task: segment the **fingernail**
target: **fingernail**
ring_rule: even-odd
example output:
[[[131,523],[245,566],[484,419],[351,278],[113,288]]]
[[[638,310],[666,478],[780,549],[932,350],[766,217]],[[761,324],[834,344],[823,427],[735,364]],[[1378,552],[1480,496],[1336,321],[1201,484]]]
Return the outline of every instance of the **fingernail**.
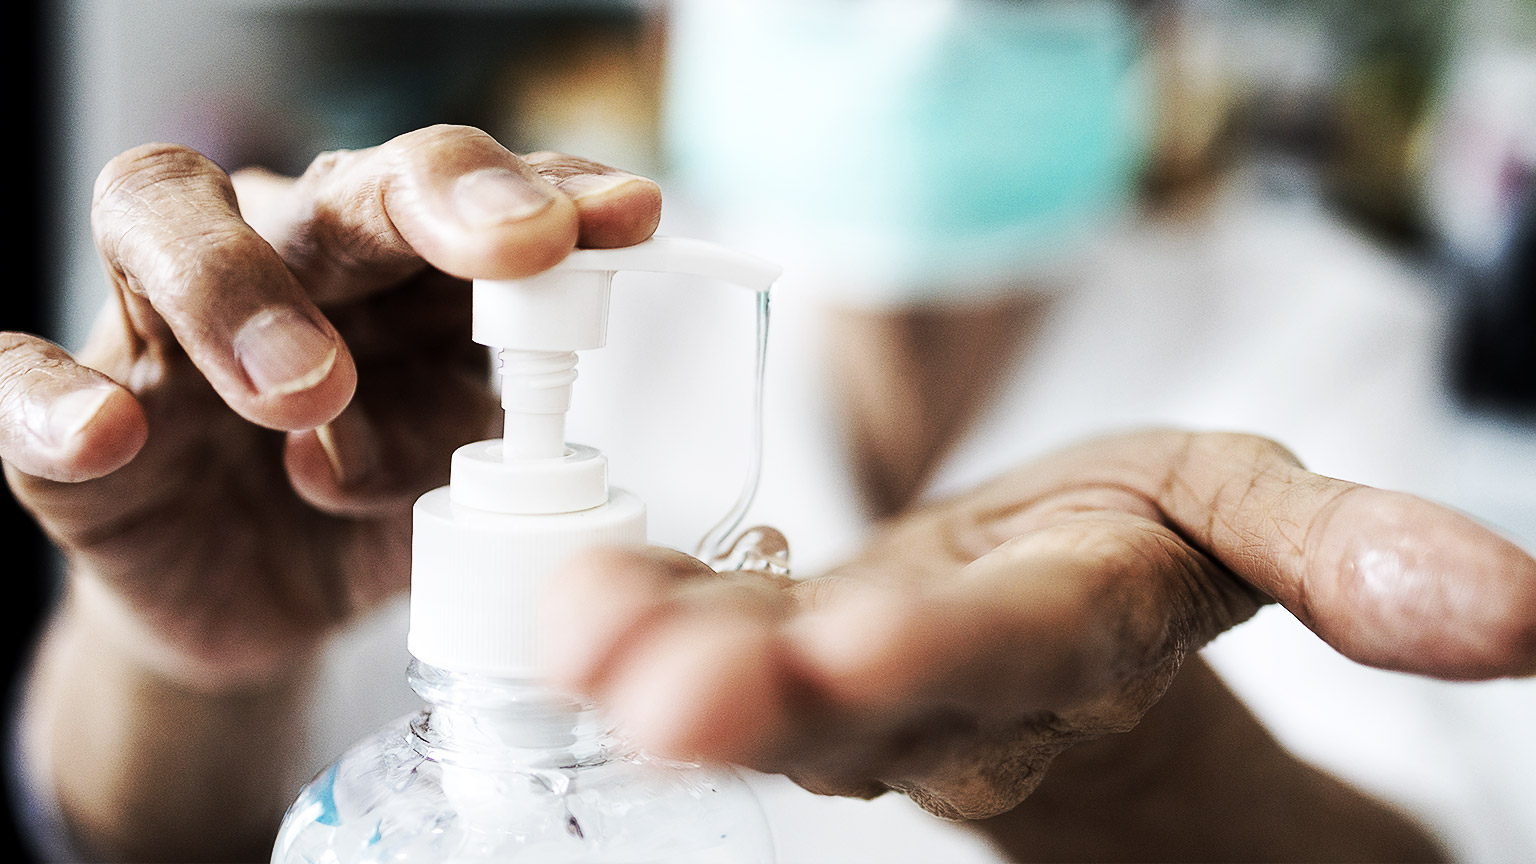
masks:
[[[256,390],[263,396],[280,396],[309,389],[324,379],[331,369],[337,356],[337,347],[332,337],[303,315],[289,308],[270,308],[257,313],[241,327],[233,342],[236,357]]]
[[[636,175],[621,174],[577,174],[560,181],[559,189],[575,201],[587,201],[600,199],[608,196],[619,188],[639,182],[649,183],[652,182]]]
[[[62,447],[67,444],[95,418],[111,392],[108,388],[95,387],[88,389],[73,391],[55,400],[48,408],[46,418],[46,436],[54,446]]]
[[[527,218],[549,207],[554,201],[554,190],[541,181],[532,181],[508,169],[494,168],[475,171],[459,178],[454,187],[453,201],[461,220],[469,227],[488,227]]]
[[[317,439],[330,465],[333,477],[338,487],[346,487],[346,470],[337,445],[330,424],[325,424],[315,428]]]
[[[331,422],[315,429],[317,439],[330,464],[333,477],[338,488],[345,490],[361,487],[375,474],[378,463],[376,440],[368,420],[357,407],[353,406]]]

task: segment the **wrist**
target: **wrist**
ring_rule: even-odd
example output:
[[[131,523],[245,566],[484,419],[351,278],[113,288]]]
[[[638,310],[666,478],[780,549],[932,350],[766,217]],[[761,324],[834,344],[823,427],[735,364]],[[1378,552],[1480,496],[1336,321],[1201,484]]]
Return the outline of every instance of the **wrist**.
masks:
[[[101,610],[70,597],[52,621],[36,656],[26,698],[24,744],[32,775],[56,807],[62,829],[76,849],[90,858],[104,860],[223,858],[229,848],[246,857],[260,852],[302,778],[302,762],[288,755],[307,746],[307,716],[314,661],[285,664],[281,674],[238,677],[191,674],[178,655],[168,659],[111,629],[122,622],[99,617]]]
[[[283,694],[309,681],[319,660],[321,637],[274,634],[266,639],[240,624],[230,626],[221,622],[163,621],[132,608],[129,602],[92,577],[72,577],[50,629],[61,650],[81,655],[86,668],[112,672],[114,676],[142,681],[144,685],[206,697],[228,696],[244,698]]]
[[[1130,731],[1109,734],[1077,745],[1063,752],[1053,761],[1046,776],[1030,800],[1038,805],[1074,806],[1093,801],[1111,811],[1123,806],[1145,806],[1151,798],[1171,796],[1176,791],[1169,787],[1168,778],[1221,757],[1239,745],[1229,739],[1233,710],[1245,711],[1202,659],[1197,654],[1188,658],[1164,694]]]
[[[1164,696],[1131,731],[1090,742],[1063,753],[1033,796],[1010,812],[980,824],[981,830],[1016,860],[1246,860],[1262,854],[1275,860],[1363,860],[1438,861],[1444,854],[1423,829],[1399,813],[1286,752],[1199,656],[1191,657]]]

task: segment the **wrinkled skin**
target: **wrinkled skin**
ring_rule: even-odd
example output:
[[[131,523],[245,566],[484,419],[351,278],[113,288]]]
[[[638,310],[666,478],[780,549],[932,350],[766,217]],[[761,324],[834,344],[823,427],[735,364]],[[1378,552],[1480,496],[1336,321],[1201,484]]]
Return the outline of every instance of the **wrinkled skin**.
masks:
[[[408,586],[410,506],[416,495],[446,480],[447,456],[459,444],[487,436],[496,412],[485,355],[469,341],[469,277],[515,278],[544,270],[576,247],[628,246],[649,237],[660,219],[660,189],[648,179],[551,152],[517,158],[479,130],[439,125],[367,150],[324,154],[297,180],[249,169],[229,176],[200,154],[164,143],[132,149],[108,163],[97,182],[92,222],[112,294],[79,358],[28,333],[0,333],[0,453],[11,488],[64,552],[69,570],[64,595],[39,646],[22,708],[26,777],[47,777],[79,850],[102,860],[266,860],[278,819],[302,779],[313,675],[329,635]]]
[[[406,588],[410,500],[441,482],[453,447],[486,435],[495,414],[483,355],[469,344],[467,276],[526,276],[558,262],[573,246],[624,246],[649,237],[660,217],[660,193],[652,182],[570,157],[539,153],[522,161],[476,130],[434,126],[364,152],[325,154],[297,181],[249,170],[231,177],[186,149],[152,144],[114,159],[98,182],[93,224],[114,294],[80,358],[26,333],[0,335],[0,452],[12,490],[67,554],[67,595],[40,658],[29,709],[78,840],[105,858],[201,859],[259,855],[294,787],[265,757],[303,720],[303,675],[336,628]],[[848,565],[807,583],[714,575],[691,558],[660,550],[605,551],[574,565],[549,598],[558,679],[605,702],[643,744],[668,753],[719,757],[789,774],[814,790],[862,796],[899,788],[938,814],[973,817],[1001,813],[1029,794],[1064,747],[1134,726],[1191,652],[1274,597],[1345,654],[1372,665],[1457,679],[1531,673],[1536,667],[1536,562],[1462,516],[1415,499],[1312,476],[1276,445],[1253,437],[1150,431],[1084,444],[890,524]]]
[[[114,292],[77,362],[56,346],[22,333],[0,336],[0,449],[13,490],[68,556],[74,591],[124,629],[124,639],[166,674],[217,687],[268,676],[344,622],[408,587],[410,504],[423,490],[446,481],[447,455],[458,445],[490,436],[498,413],[484,350],[469,341],[468,275],[510,278],[543,270],[575,246],[627,245],[648,238],[659,218],[660,194],[652,182],[572,157],[538,153],[522,162],[478,130],[435,126],[367,151],[324,154],[296,181],[249,169],[229,178],[203,156],[181,148],[149,144],[114,159],[97,183],[92,224]],[[279,381],[265,393],[242,367],[242,324],[274,309],[301,317],[316,329],[319,355],[314,380]],[[454,209],[455,177],[493,171],[528,190],[530,216],[470,226]],[[50,427],[49,410],[68,395],[97,402],[94,417],[61,441]]]
[[[605,701],[640,741],[663,752],[723,759],[789,774],[813,791],[866,796],[895,788],[939,816],[977,818],[1006,812],[1035,790],[1055,756],[1074,744],[1130,729],[1161,696],[1188,655],[1274,597],[1342,653],[1370,665],[1457,680],[1536,673],[1536,561],[1467,518],[1409,495],[1381,491],[1307,473],[1283,447],[1253,436],[1151,430],[1084,443],[1012,472],[970,493],[915,511],[876,534],[856,559],[821,578],[792,585],[753,575],[718,577],[682,555],[658,551],[602,552],[574,566],[551,600],[560,681]]]

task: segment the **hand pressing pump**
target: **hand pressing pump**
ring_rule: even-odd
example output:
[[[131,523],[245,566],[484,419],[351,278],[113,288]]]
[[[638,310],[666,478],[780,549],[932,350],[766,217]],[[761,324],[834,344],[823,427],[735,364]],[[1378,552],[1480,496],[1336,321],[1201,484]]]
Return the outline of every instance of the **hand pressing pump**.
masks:
[[[286,815],[273,854],[273,862],[560,862],[564,864],[765,864],[774,860],[768,829],[752,793],[730,769],[658,759],[636,751],[612,733],[596,710],[553,693],[540,682],[538,599],[548,580],[573,554],[590,547],[646,542],[645,506],[634,494],[608,486],[605,456],[593,448],[563,440],[578,351],[604,346],[611,280],[616,270],[669,272],[714,278],[765,294],[781,270],[777,266],[706,243],[682,238],[655,238],[625,249],[575,251],[553,269],[526,279],[473,283],[473,339],[501,351],[505,437],[464,446],[452,455],[451,484],[424,494],[415,504],[408,678],[427,706],[355,744],[305,787]]]

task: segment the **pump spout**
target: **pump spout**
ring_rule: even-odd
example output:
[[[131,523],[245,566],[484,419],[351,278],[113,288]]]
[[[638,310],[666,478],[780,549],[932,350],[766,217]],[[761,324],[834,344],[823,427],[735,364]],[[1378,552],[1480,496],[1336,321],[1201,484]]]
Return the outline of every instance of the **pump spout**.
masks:
[[[704,241],[688,238],[654,237],[634,246],[611,249],[580,249],[571,253],[552,271],[634,271],[688,274],[730,283],[760,293],[766,292],[782,273],[782,267],[771,262]]]
[[[657,237],[625,248],[577,250],[551,269],[520,280],[474,280],[472,338],[481,345],[523,351],[577,351],[602,347],[605,343],[611,282],[615,271],[628,270],[690,274],[739,286],[761,294],[767,292],[783,270],[778,265],[701,240]]]

